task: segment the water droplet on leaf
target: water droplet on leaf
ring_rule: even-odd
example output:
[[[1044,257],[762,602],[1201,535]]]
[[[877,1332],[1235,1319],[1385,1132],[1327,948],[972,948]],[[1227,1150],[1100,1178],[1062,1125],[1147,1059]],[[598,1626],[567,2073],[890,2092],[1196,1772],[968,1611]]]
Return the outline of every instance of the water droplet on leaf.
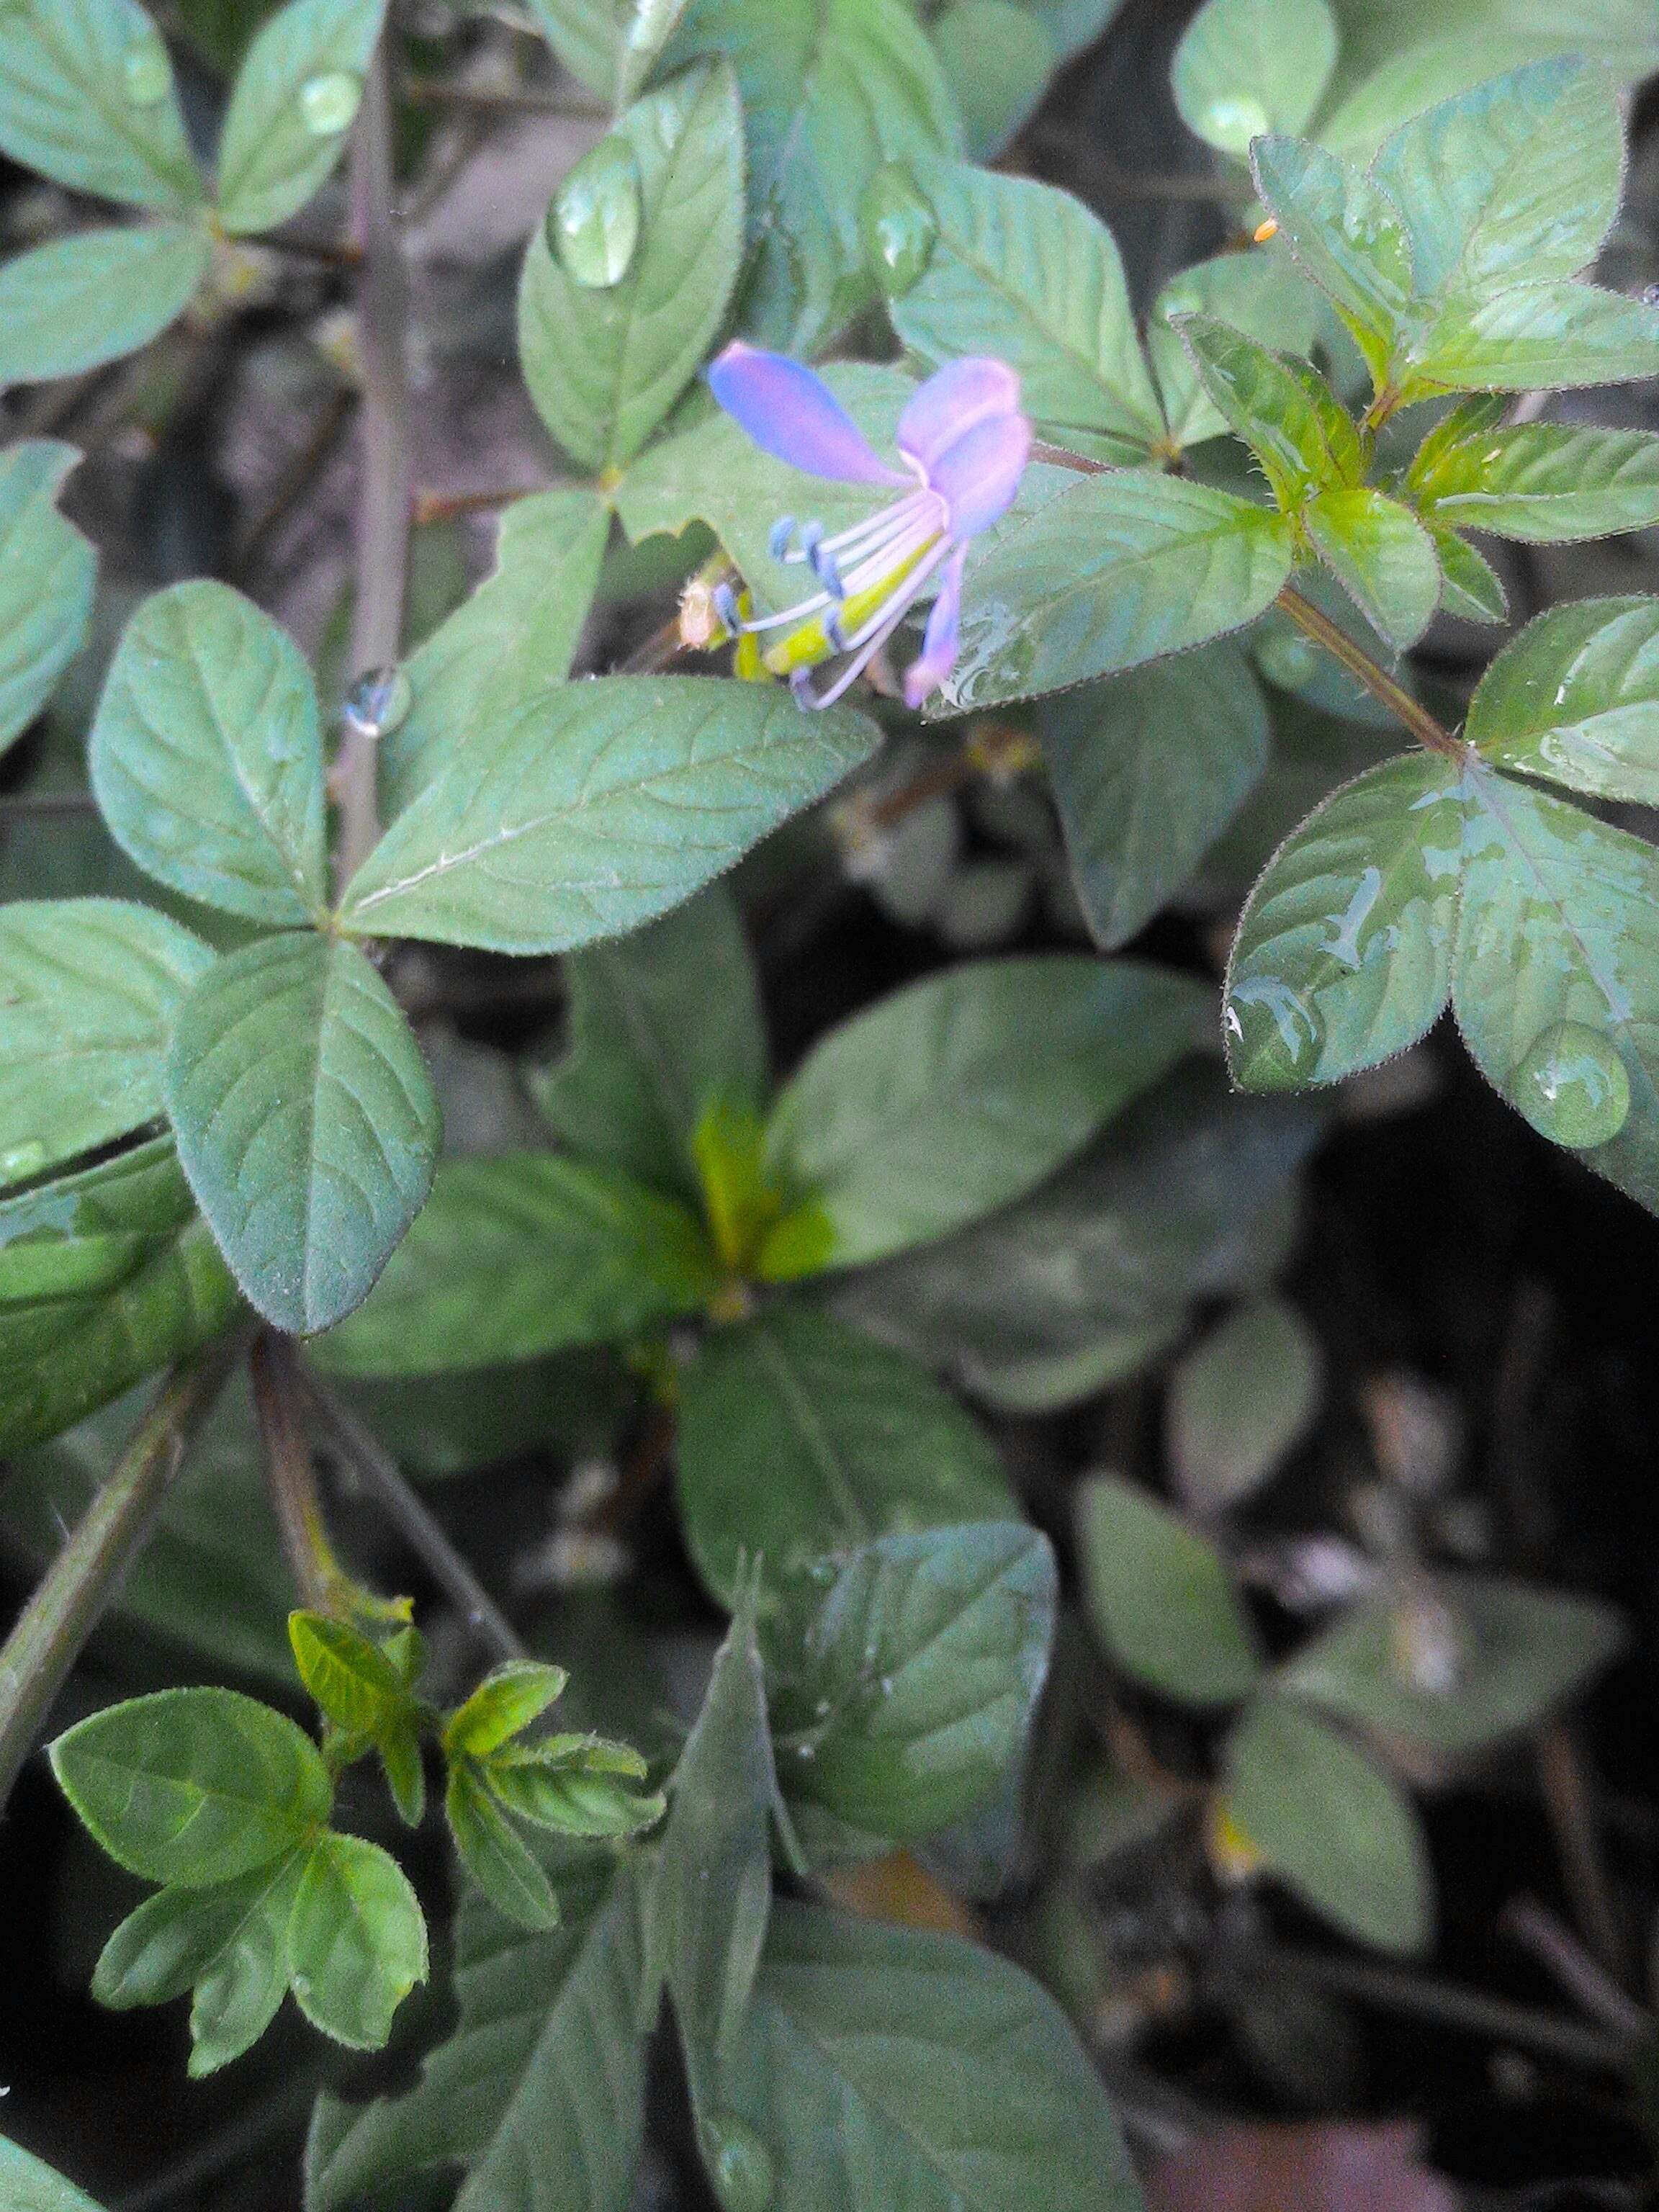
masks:
[[[299,97],[305,130],[319,138],[337,136],[348,129],[356,116],[363,92],[362,80],[349,71],[332,71],[311,78],[302,87]]]
[[[1516,1102],[1521,1112],[1543,1136],[1576,1150],[1593,1147],[1608,1142],[1625,1125],[1630,1109],[1630,1079],[1614,1043],[1602,1033],[1577,1022],[1565,1021],[1549,1025],[1537,1038],[1519,1065],[1515,1078]]]
[[[909,290],[927,270],[937,237],[938,225],[934,213],[902,167],[890,163],[876,173],[864,195],[860,219],[866,258],[884,292],[895,298]]]
[[[632,262],[641,232],[642,186],[637,156],[628,140],[615,133],[599,141],[566,176],[548,212],[548,242],[573,281],[586,289],[606,289],[620,283]]]
[[[725,2212],[767,2212],[775,2192],[775,2167],[771,2154],[757,2132],[735,2113],[720,2110],[711,2116],[705,2130],[705,2153],[712,2182]]]
[[[122,61],[123,86],[127,98],[134,106],[145,106],[155,105],[167,95],[173,81],[170,60],[160,36],[148,26],[133,39]]]
[[[1312,641],[1288,625],[1283,627],[1267,626],[1255,643],[1255,658],[1262,674],[1279,689],[1297,694],[1314,678],[1319,665],[1319,649]]]
[[[1200,132],[1208,141],[1230,151],[1245,152],[1253,138],[1269,131],[1271,120],[1260,101],[1249,97],[1231,96],[1214,100],[1204,110],[1198,121]]]
[[[1323,1023],[1315,1006],[1281,978],[1261,975],[1236,984],[1227,1000],[1223,1016],[1230,1056],[1236,1076],[1248,1088],[1258,1090],[1296,1089],[1312,1082],[1324,1041]]]
[[[48,1154],[45,1141],[29,1138],[0,1152],[0,1180],[10,1182],[22,1179],[33,1174],[46,1164]]]
[[[406,720],[413,703],[413,691],[409,678],[400,666],[387,666],[368,671],[355,682],[343,703],[343,718],[348,729],[356,735],[373,741],[389,734]]]

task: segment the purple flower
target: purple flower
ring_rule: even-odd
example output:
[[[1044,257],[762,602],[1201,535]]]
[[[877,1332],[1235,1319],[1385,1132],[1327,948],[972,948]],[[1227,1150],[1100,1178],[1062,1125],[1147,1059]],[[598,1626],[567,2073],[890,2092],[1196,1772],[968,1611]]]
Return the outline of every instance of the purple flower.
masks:
[[[802,703],[824,707],[840,697],[895,631],[930,581],[942,570],[920,655],[905,674],[904,698],[915,708],[949,677],[956,659],[963,575],[968,541],[1001,517],[1017,492],[1031,443],[1031,425],[1019,410],[1020,381],[1006,364],[992,358],[967,358],[948,364],[918,389],[902,415],[896,439],[903,469],[884,464],[819,377],[787,358],[734,342],[711,365],[708,377],[716,399],[758,446],[803,471],[846,483],[893,486],[902,494],[865,522],[827,538],[818,525],[781,518],[771,536],[775,557],[810,565],[821,588],[787,611],[759,621],[746,620],[728,586],[718,598],[725,627],[744,638],[779,630],[777,641],[756,652],[766,670],[788,678]],[[847,663],[822,695],[811,689],[811,669],[843,656]]]

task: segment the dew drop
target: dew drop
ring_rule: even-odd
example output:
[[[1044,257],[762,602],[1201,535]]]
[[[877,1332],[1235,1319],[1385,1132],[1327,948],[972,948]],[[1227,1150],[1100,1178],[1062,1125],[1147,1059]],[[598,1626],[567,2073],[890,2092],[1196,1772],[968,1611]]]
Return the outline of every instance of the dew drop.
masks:
[[[626,274],[636,250],[641,223],[641,179],[635,150],[627,139],[614,133],[600,140],[567,174],[548,212],[547,241],[574,282],[588,289],[605,289],[617,285]]]
[[[0,1181],[11,1182],[23,1179],[33,1174],[46,1164],[48,1149],[45,1142],[38,1139],[27,1139],[0,1152]]]
[[[1315,678],[1319,665],[1319,648],[1308,638],[1287,624],[1282,628],[1269,625],[1255,642],[1255,658],[1261,673],[1278,688],[1294,694],[1303,690]]]
[[[890,163],[877,172],[866,191],[860,216],[867,260],[884,292],[895,298],[910,290],[927,269],[937,237],[938,225],[934,213],[902,167]]]
[[[321,74],[306,82],[300,93],[300,103],[304,126],[309,134],[319,138],[336,137],[348,129],[356,116],[364,89],[361,77],[344,70]]]
[[[131,42],[122,61],[122,83],[127,100],[136,106],[151,106],[165,98],[173,82],[171,63],[160,36],[147,25]]]
[[[1280,977],[1260,976],[1236,983],[1227,1000],[1223,1016],[1231,1060],[1237,1079],[1249,1089],[1269,1090],[1296,1089],[1313,1081],[1324,1040],[1323,1023],[1316,1007]]]
[[[775,2162],[765,2143],[748,2124],[730,2111],[715,2111],[704,2130],[704,2151],[713,2185],[725,2212],[765,2212],[773,2201],[776,2180]]]
[[[412,685],[403,668],[393,665],[370,670],[359,678],[348,692],[342,710],[343,722],[353,735],[374,741],[393,732],[407,718],[413,703]]]
[[[1577,1022],[1564,1021],[1548,1026],[1534,1042],[1516,1070],[1516,1103],[1522,1115],[1545,1136],[1570,1148],[1586,1149],[1607,1143],[1622,1129],[1630,1109],[1630,1079],[1614,1043],[1602,1033]]]
[[[1239,154],[1246,153],[1252,139],[1267,132],[1271,127],[1268,115],[1260,101],[1247,96],[1230,96],[1214,100],[1204,109],[1197,122],[1200,135],[1224,150]]]

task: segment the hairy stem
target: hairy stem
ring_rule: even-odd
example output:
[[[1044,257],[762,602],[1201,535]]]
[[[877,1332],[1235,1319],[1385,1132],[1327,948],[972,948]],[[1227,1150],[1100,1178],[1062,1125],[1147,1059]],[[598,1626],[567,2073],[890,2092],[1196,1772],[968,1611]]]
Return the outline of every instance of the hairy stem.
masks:
[[[1463,758],[1464,746],[1339,626],[1292,586],[1286,585],[1279,594],[1275,604],[1303,632],[1328,652],[1425,746],[1453,760]]]
[[[3,1807],[19,1771],[32,1751],[54,1701],[125,1573],[140,1553],[193,1437],[210,1411],[237,1356],[239,1340],[229,1337],[191,1363],[176,1367],[132,1436],[118,1464],[99,1491],[16,1621],[0,1653],[0,1808]]]
[[[361,487],[358,503],[356,591],[350,650],[354,673],[394,664],[401,651],[414,486],[410,404],[406,357],[408,292],[394,202],[392,90],[386,40],[383,36],[369,72],[351,150],[350,182],[354,236],[362,254],[358,282],[358,318],[362,386]],[[342,889],[375,843],[378,834],[375,738],[348,727],[337,763],[336,781],[340,809],[339,874]]]
[[[307,1610],[329,1613],[339,1613],[341,1595],[349,1580],[337,1560],[328,1535],[311,1449],[305,1430],[298,1363],[292,1339],[263,1329],[254,1340],[250,1357],[255,1405],[264,1444],[270,1494],[300,1605]]]

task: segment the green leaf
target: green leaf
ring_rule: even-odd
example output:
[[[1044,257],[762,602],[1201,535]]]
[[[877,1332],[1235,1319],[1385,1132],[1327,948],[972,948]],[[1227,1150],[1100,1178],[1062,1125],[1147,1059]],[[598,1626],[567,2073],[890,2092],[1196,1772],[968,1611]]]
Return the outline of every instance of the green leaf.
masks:
[[[428,2057],[419,2082],[402,2097],[352,2107],[325,2093],[316,2111],[307,2157],[307,2212],[333,2212],[431,2166],[461,2166],[467,2170],[456,2212],[537,2212],[537,2175],[556,2176],[565,2212],[628,2212],[641,2137],[645,2047],[635,2026],[643,1972],[635,1885],[626,1869],[609,1854],[566,1855],[557,1867],[562,1923],[557,1930],[530,1936],[501,1918],[477,1893],[464,1896],[456,1923],[454,1979],[461,2017],[451,2037]]]
[[[311,2023],[342,2044],[362,2049],[378,2049],[386,2043],[395,2010],[415,1985],[427,1979],[428,1963],[426,1926],[418,1899],[399,1866],[383,1849],[355,1836],[326,1832],[313,1842],[305,1862],[287,1931],[288,1975],[296,2002]]]
[[[1461,408],[1449,424],[1430,435],[1412,464],[1404,489],[1418,511],[1452,528],[1482,530],[1534,543],[1558,544],[1649,526],[1659,520],[1659,436],[1640,432],[1539,422],[1503,427],[1483,412],[1462,425]]]
[[[59,2173],[8,2139],[0,2136],[0,2189],[12,2212],[100,2212],[91,2199]]]
[[[566,1668],[532,1660],[510,1661],[493,1670],[452,1716],[443,1735],[447,1752],[483,1759],[532,1725],[562,1694],[569,1680]]]
[[[550,1155],[527,1153],[444,1162],[436,1173],[432,1196],[364,1309],[316,1348],[323,1364],[342,1374],[387,1376],[463,1370],[532,1359],[569,1346],[622,1340],[701,1308],[719,1281],[700,1225],[683,1206],[621,1174]]]
[[[1339,33],[1326,0],[1206,0],[1182,37],[1171,68],[1176,107],[1190,130],[1224,152],[1243,160],[1254,139],[1268,131],[1300,131],[1318,107],[1336,63]]]
[[[867,303],[872,293],[858,218],[865,188],[884,162],[955,151],[957,120],[938,60],[906,0],[692,0],[663,58],[667,68],[704,56],[729,58],[741,93],[749,151],[749,219],[757,267],[747,299],[750,336],[808,357]]]
[[[173,322],[194,297],[209,269],[211,250],[208,232],[194,224],[164,224],[84,231],[17,256],[0,269],[0,387],[82,373],[138,349]]]
[[[1042,747],[1075,882],[1094,936],[1109,950],[1133,938],[1190,878],[1208,847],[1231,820],[1267,763],[1269,731],[1266,706],[1249,665],[1236,647],[1224,641],[1049,702],[1039,721]]]
[[[1253,1090],[1291,1089],[1336,1080],[1402,1051],[1424,1034],[1443,1010],[1449,990],[1463,821],[1457,764],[1420,750],[1370,769],[1334,793],[1286,839],[1261,875],[1242,916],[1229,967],[1224,1025],[1235,1080]]]
[[[467,1875],[498,1914],[518,1928],[536,1931],[548,1930],[559,1923],[559,1904],[546,1872],[494,1798],[473,1761],[463,1756],[450,1762],[445,1802],[446,1816],[455,1848]]]
[[[1442,313],[1412,365],[1412,394],[1459,389],[1520,391],[1638,380],[1659,374],[1659,306],[1581,283],[1549,281],[1520,284],[1479,302],[1455,300]]]
[[[1486,1079],[1545,1136],[1577,1150],[1583,1160],[1651,1210],[1659,1210],[1659,856],[1651,846],[1551,797],[1472,764],[1467,773],[1468,826],[1453,980],[1453,1005],[1465,1042]]]
[[[166,1097],[183,1167],[219,1244],[250,1302],[276,1326],[300,1334],[327,1328],[362,1301],[427,1197],[441,1135],[440,1113],[418,1046],[384,982],[356,947],[306,933],[263,939],[221,962],[191,994],[178,1020],[167,1065]]]
[[[313,1742],[292,1721],[255,1700],[228,1690],[205,1687],[162,1691],[106,1708],[74,1727],[48,1747],[55,1774],[82,1823],[117,1863],[149,1881],[203,1888],[259,1868],[311,1838],[330,1814],[333,1787]]]
[[[744,1594],[716,1659],[702,1707],[670,1783],[671,1808],[648,1898],[645,1939],[646,1966],[642,2022],[653,2014],[665,1984],[672,1996],[695,2098],[701,2106],[708,2070],[729,2055],[750,2002],[772,1904],[771,1819],[779,1799],[751,1591]]]
[[[1366,1601],[1351,1609],[1294,1656],[1279,1677],[1283,1688],[1388,1740],[1402,1740],[1443,1756],[1457,1757],[1531,1728],[1583,1687],[1618,1652],[1626,1638],[1618,1615],[1595,1601],[1493,1577],[1443,1572],[1417,1577],[1392,1595]]]
[[[1088,1480],[1079,1495],[1078,1517],[1085,1589],[1089,1615],[1115,1658],[1130,1674],[1166,1695],[1200,1705],[1231,1704],[1249,1695],[1262,1677],[1262,1662],[1253,1632],[1215,1545],[1133,1485],[1112,1475]]]
[[[1285,246],[1269,242],[1248,252],[1226,252],[1187,268],[1166,285],[1158,296],[1147,326],[1146,342],[1169,427],[1169,441],[1178,451],[1223,433],[1229,422],[1206,395],[1191,354],[1176,332],[1180,319],[1194,316],[1211,318],[1279,354],[1306,356],[1320,338],[1325,317],[1322,296],[1303,276]]]
[[[1407,507],[1374,488],[1322,490],[1310,501],[1301,518],[1312,547],[1376,631],[1396,650],[1405,650],[1419,638],[1435,612],[1441,592],[1441,573],[1431,538]]]
[[[640,932],[568,957],[568,1043],[565,1056],[538,1082],[537,1101],[559,1135],[578,1154],[701,1204],[702,1194],[692,1146],[696,1133],[711,1105],[757,1114],[764,1109],[768,1087],[767,1046],[756,974],[736,902],[718,881],[689,902]],[[697,1018],[688,1022],[685,1009],[695,1001]]]
[[[1054,2000],[1013,1964],[960,1940],[783,1903],[777,1907],[748,2026],[721,2083],[727,2103],[760,2137],[775,2162],[780,2207],[904,2206],[907,2212],[1008,2212],[1012,2206],[1042,2207],[1042,2212],[1139,2212],[1142,2199],[1099,2076]]]
[[[621,106],[647,76],[684,10],[685,0],[530,0],[530,6],[550,46],[563,66],[600,100]]]
[[[1170,654],[1245,626],[1269,605],[1290,574],[1291,553],[1282,518],[1230,494],[1149,471],[1125,471],[1081,478],[1030,514],[1012,514],[998,529],[969,582],[951,708],[979,708],[1020,696],[1060,689]]]
[[[1488,761],[1601,797],[1659,805],[1659,599],[1631,597],[1584,601],[1551,609],[1513,640],[1489,666],[1471,702],[1465,735]]]
[[[230,586],[204,580],[179,585],[147,600],[125,629],[104,689],[90,742],[91,777],[101,811],[118,841],[142,868],[170,887],[219,908],[276,925],[303,924],[321,917],[326,907],[322,747],[316,694],[309,666],[284,630]]]
[[[386,14],[386,0],[291,0],[257,35],[239,68],[220,138],[217,161],[216,207],[219,222],[233,234],[274,229],[310,200],[334,167],[362,99],[364,81]]]
[[[769,1588],[775,1589],[818,1557],[906,1529],[1014,1517],[1017,1511],[998,1454],[981,1428],[919,1367],[860,1332],[807,1310],[782,1305],[753,1322],[713,1334],[681,1380],[678,1493],[686,1540],[704,1583],[727,1604],[741,1583],[744,1553],[760,1557]]]
[[[119,1158],[6,1201],[0,1208],[0,1449],[15,1450],[58,1434],[167,1363],[197,1351],[228,1328],[238,1307],[235,1288],[193,1206],[168,1139],[159,1139]]]
[[[191,2079],[204,2078],[243,2054],[259,2039],[279,2009],[289,1986],[286,1938],[307,1854],[300,1848],[259,1876],[266,1883],[262,1897],[214,1963],[196,1984],[190,2015],[191,2049],[187,2069]]]
[[[0,152],[70,188],[131,204],[171,210],[188,209],[203,199],[203,184],[188,145],[167,50],[151,19],[135,0],[15,0],[0,13]]]
[[[1399,1954],[1420,1952],[1430,1943],[1433,1917],[1432,1881],[1421,1827],[1411,1801],[1390,1778],[1339,1734],[1277,1696],[1257,1699],[1234,1733],[1228,1747],[1228,1814],[1269,1869],[1324,1917],[1364,1942]]]
[[[161,1057],[181,1003],[214,961],[208,948],[180,926],[150,908],[118,900],[19,901],[0,908],[0,1183],[24,1180],[124,1135],[160,1115]]]
[[[1109,229],[1079,201],[1051,186],[954,162],[918,161],[910,166],[923,199],[921,213],[933,217],[932,240],[921,275],[889,301],[889,313],[898,335],[930,370],[955,357],[987,353],[1006,362],[1021,376],[1022,404],[1040,432],[1076,449],[1113,461],[1141,460],[1164,435],[1164,417],[1144,359],[1118,250]]]
[[[1319,1410],[1322,1363],[1318,1342],[1293,1306],[1273,1296],[1241,1305],[1178,1363],[1171,1376],[1165,1413],[1167,1449],[1182,1495],[1196,1511],[1209,1512],[1236,1504],[1253,1493],[1298,1445]]]
[[[1485,557],[1449,530],[1431,520],[1427,525],[1442,570],[1442,605],[1444,612],[1483,623],[1504,623],[1508,616],[1508,599],[1502,580]]]
[[[787,1796],[821,1807],[862,1833],[902,1842],[933,1832],[965,1814],[992,1791],[1022,1750],[1048,1671],[1058,1594],[1054,1559],[1045,1538],[1020,1524],[990,1523],[886,1536],[846,1558],[828,1589],[800,1584],[783,1620],[768,1634],[768,1670],[776,1682],[772,1717],[782,1784]]]
[[[975,161],[991,161],[1002,153],[1036,111],[1062,58],[1038,13],[1013,0],[950,0],[929,21],[928,28],[945,76],[962,117],[966,153]]]
[[[343,1731],[375,1739],[400,1732],[406,1724],[411,1704],[404,1680],[383,1651],[346,1622],[302,1609],[289,1614],[289,1629],[295,1663],[307,1691],[330,1721]]]
[[[770,829],[823,795],[873,750],[878,732],[865,718],[841,708],[808,715],[773,687],[686,678],[615,677],[568,685],[508,717],[485,744],[463,749],[392,825],[347,890],[341,922],[357,934],[396,934],[521,953],[569,950],[655,918],[726,869]]]
[[[1379,182],[1322,149],[1287,136],[1266,135],[1251,148],[1252,171],[1258,191],[1303,272],[1331,298],[1380,387],[1415,290],[1410,234],[1403,213]]]
[[[413,653],[405,668],[414,697],[407,718],[382,738],[378,748],[380,791],[385,818],[399,814],[427,787],[453,756],[503,718],[559,686],[568,678],[593,596],[610,527],[609,510],[598,493],[584,488],[537,493],[513,502],[501,518],[495,572]]]
[[[617,283],[597,288],[574,276],[554,250],[550,234],[562,220],[570,185],[563,188],[531,240],[520,293],[520,355],[529,392],[550,433],[577,461],[592,469],[613,469],[627,464],[658,428],[696,371],[722,322],[739,266],[744,242],[743,117],[731,69],[722,63],[697,68],[629,108],[604,144],[631,152],[641,182],[640,243]]]
[[[1315,493],[1358,487],[1365,473],[1365,457],[1355,423],[1320,374],[1306,363],[1285,358],[1224,323],[1200,314],[1177,318],[1172,325],[1190,351],[1200,384],[1218,412],[1254,452],[1279,507],[1298,512]]]
[[[75,449],[54,441],[25,440],[0,456],[0,754],[33,719],[84,639],[93,601],[97,556],[86,537],[58,512],[55,498],[79,457]]]
[[[945,1234],[1023,1194],[1079,1149],[1096,1128],[1200,1041],[1205,994],[1182,977],[1146,967],[1053,954],[975,963],[926,980],[894,994],[822,1039],[783,1090],[771,1125],[771,1156],[781,1179],[821,1206],[835,1231],[834,1264],[866,1261]],[[1034,1026],[1045,1042],[1041,1055],[1029,1050]]]
[[[639,1791],[628,1785],[645,1774],[644,1760],[624,1747],[587,1738],[566,1738],[508,1748],[489,1761],[483,1778],[497,1802],[511,1813],[537,1826],[583,1840],[612,1839],[632,1835],[659,1820],[666,1807],[662,1794]]]

